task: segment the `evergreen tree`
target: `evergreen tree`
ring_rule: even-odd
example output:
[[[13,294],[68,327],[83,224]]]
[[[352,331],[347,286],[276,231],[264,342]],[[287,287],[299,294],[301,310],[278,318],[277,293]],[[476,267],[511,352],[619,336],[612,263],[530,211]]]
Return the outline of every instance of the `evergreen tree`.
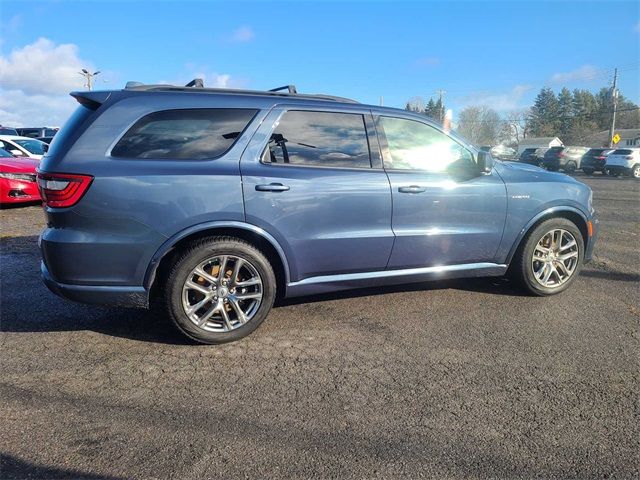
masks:
[[[555,136],[559,135],[559,109],[558,100],[551,88],[545,87],[540,92],[536,98],[530,113],[531,134],[535,137]]]
[[[562,88],[558,96],[558,107],[559,125],[558,136],[565,142],[570,142],[570,138],[573,126],[574,119],[573,100],[571,92],[566,88]]]
[[[437,118],[437,114],[436,103],[432,100],[434,99],[430,98],[427,104],[425,111],[425,115],[430,118],[432,119],[436,119]]]

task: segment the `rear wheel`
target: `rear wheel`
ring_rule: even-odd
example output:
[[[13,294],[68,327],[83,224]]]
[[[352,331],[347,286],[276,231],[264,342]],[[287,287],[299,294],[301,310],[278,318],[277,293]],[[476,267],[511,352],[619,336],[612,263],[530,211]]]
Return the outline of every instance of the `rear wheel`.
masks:
[[[635,164],[631,171],[631,176],[636,180],[640,180],[640,164]]]
[[[592,175],[594,173],[594,169],[588,168],[583,168],[583,172],[587,175]]]
[[[584,253],[584,247],[583,238],[579,229],[573,222],[563,218],[553,218],[543,222],[530,232],[514,257],[513,266],[514,277],[532,294],[540,296],[552,295],[563,291],[568,288],[578,275],[582,265]]]
[[[572,162],[568,162],[564,168],[565,173],[569,174],[573,174],[576,170],[577,166],[576,163]]]
[[[164,294],[166,311],[180,331],[189,337],[201,343],[218,344],[237,340],[250,334],[264,321],[274,302],[276,291],[276,280],[272,266],[263,254],[249,243],[233,237],[210,237],[191,244],[175,261],[166,280]]]

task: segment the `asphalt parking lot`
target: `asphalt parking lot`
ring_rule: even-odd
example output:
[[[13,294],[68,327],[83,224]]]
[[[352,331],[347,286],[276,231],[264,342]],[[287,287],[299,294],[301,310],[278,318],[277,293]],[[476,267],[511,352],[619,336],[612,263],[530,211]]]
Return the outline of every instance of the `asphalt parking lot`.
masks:
[[[602,227],[595,261],[586,266],[573,288],[562,295],[544,299],[525,296],[506,280],[487,279],[423,284],[300,299],[276,307],[264,325],[246,340],[222,346],[196,346],[185,341],[164,320],[144,311],[102,308],[69,303],[50,294],[40,282],[37,238],[45,219],[39,206],[1,210],[1,323],[0,448],[3,457],[2,478],[347,478],[548,478],[636,478],[640,477],[639,375],[640,182],[597,176],[579,178],[592,186]]]

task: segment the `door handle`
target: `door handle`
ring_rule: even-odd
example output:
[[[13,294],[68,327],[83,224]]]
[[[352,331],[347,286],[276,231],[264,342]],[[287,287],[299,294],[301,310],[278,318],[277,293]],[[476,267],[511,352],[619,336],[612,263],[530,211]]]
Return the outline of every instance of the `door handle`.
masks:
[[[255,188],[256,191],[261,191],[280,192],[287,191],[291,188],[288,186],[284,185],[280,183],[270,183],[272,184],[268,184],[256,185]]]
[[[398,188],[399,193],[422,193],[426,191],[426,188],[415,185],[410,185],[412,186],[403,186]]]

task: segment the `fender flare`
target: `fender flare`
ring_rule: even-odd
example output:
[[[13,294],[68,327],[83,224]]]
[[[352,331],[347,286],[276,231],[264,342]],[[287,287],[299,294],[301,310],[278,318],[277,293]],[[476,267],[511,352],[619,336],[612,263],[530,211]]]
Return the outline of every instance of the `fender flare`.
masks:
[[[161,261],[174,247],[178,242],[187,237],[196,233],[217,228],[233,228],[242,229],[257,234],[266,240],[276,251],[283,265],[285,276],[285,285],[290,282],[289,264],[285,252],[273,236],[263,229],[254,225],[243,222],[235,221],[211,221],[195,225],[187,228],[175,234],[169,238],[161,245],[153,256],[147,267],[144,278],[144,286],[146,290],[150,289],[155,279],[157,269]]]
[[[568,212],[576,214],[582,218],[586,225],[589,219],[583,211],[577,208],[569,206],[557,206],[555,207],[548,208],[540,212],[531,219],[529,221],[521,230],[518,235],[509,252],[505,263],[510,264],[516,251],[519,248],[522,241],[531,228],[543,218],[550,215],[559,213]],[[584,239],[582,240],[586,241],[589,239]]]

